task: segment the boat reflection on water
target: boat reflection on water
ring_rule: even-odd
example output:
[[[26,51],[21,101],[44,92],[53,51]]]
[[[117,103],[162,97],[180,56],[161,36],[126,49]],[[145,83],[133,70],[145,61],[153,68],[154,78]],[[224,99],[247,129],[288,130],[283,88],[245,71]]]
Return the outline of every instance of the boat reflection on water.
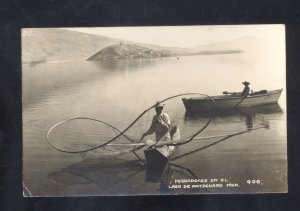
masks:
[[[267,104],[269,105],[264,105],[246,108],[239,108],[228,110],[217,110],[201,112],[186,112],[184,118],[185,121],[197,121],[198,119],[205,118],[209,118],[211,114],[211,116],[212,120],[223,119],[234,117],[241,117],[244,119],[245,123],[247,129],[253,129],[253,125],[255,121],[257,115],[266,114],[266,115],[273,114],[278,114],[283,113],[283,111],[279,104]],[[260,119],[261,123],[268,123],[267,120],[263,119]]]
[[[112,157],[110,158],[90,158],[71,165],[59,171],[50,173],[48,176],[48,180],[52,183],[66,186],[66,189],[72,189],[72,191],[78,189],[78,194],[82,188],[89,188],[94,193],[105,195],[120,194],[132,194],[132,195],[143,192],[148,189],[150,193],[161,193],[170,192],[169,186],[173,178],[196,178],[196,176],[190,169],[171,163],[166,163],[159,171],[159,168],[155,170],[147,168],[142,162],[138,160],[128,161]],[[87,191],[86,194],[92,194]]]

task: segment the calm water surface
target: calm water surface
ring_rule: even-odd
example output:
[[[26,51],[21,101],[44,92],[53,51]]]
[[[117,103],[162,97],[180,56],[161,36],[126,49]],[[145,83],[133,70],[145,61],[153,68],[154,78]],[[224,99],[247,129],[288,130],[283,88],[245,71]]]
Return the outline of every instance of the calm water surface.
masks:
[[[217,95],[225,91],[239,91],[243,88],[241,82],[245,80],[250,81],[252,90],[285,88],[285,73],[284,68],[266,60],[250,60],[245,53],[230,55],[196,56],[139,61],[69,62],[44,63],[33,65],[23,63],[23,174],[26,195],[45,196],[135,194],[181,193],[186,192],[196,193],[265,192],[282,192],[287,190],[287,155],[285,90],[280,98],[279,104],[256,109],[242,110],[214,115],[210,124],[199,136],[212,136],[239,132],[267,123],[271,127],[241,134],[225,140],[217,138],[194,141],[181,147],[178,156],[191,152],[188,156],[179,157],[168,165],[162,174],[152,176],[131,152],[119,155],[106,153],[69,154],[57,151],[48,144],[46,138],[47,132],[52,125],[65,119],[77,117],[89,117],[107,122],[121,130],[125,129],[138,115],[158,101],[176,94],[194,92]],[[180,126],[181,136],[185,139],[203,127],[208,119],[208,114],[187,115],[180,97],[166,102],[165,112],[171,117],[172,123]],[[118,134],[99,123],[81,120],[70,126],[73,131],[61,130],[57,137],[61,143],[77,138],[77,134],[85,134],[86,139],[80,138],[82,143],[91,138],[108,139]],[[170,189],[168,185],[173,185],[175,179],[191,179],[189,178],[208,179],[226,179],[239,187],[219,188]],[[128,131],[127,135],[136,140],[147,130],[154,112],[152,110],[144,115],[133,128]],[[250,180],[260,180],[261,184],[246,184]],[[144,159],[143,149],[137,152]]]

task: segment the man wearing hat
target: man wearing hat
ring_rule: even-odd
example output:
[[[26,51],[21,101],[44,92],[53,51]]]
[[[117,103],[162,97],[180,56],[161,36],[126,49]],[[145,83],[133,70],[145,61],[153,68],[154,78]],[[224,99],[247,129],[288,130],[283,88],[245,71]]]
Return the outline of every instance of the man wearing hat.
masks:
[[[250,90],[250,86],[249,88],[250,83],[246,81],[245,80],[242,84],[245,86],[241,94],[241,96],[246,97],[248,94],[249,96]]]
[[[156,114],[153,118],[152,121],[152,123],[150,127],[147,132],[144,133],[141,138],[142,139],[146,136],[153,134],[155,132],[156,141],[158,141],[162,138],[164,137],[168,139],[171,139],[170,135],[169,130],[171,124],[169,116],[166,113],[162,112],[163,110],[164,105],[159,102],[157,102],[155,106]]]

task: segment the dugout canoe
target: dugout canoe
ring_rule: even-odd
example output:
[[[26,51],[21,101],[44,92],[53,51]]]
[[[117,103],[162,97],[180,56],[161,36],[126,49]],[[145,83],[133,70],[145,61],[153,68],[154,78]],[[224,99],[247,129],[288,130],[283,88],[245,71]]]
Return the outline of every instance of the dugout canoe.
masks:
[[[220,110],[231,109],[243,107],[250,107],[277,103],[282,93],[282,88],[277,90],[269,90],[271,91],[264,90],[257,92],[251,94],[246,97],[241,96],[238,94],[234,94],[214,96],[213,97],[215,104],[213,103],[211,99],[205,97],[193,98],[183,98],[182,100],[187,112],[194,112],[213,109]]]
[[[146,163],[146,170],[149,172],[161,172],[161,174],[169,161],[172,157],[173,156],[178,153],[178,147],[176,146],[168,145],[174,143],[175,143],[180,140],[180,131],[178,126],[172,126],[170,130],[171,140],[163,140],[156,143],[156,142],[152,141],[146,142],[146,146],[148,142],[151,145],[145,150],[144,151]],[[150,177],[146,176],[148,181],[151,181]],[[150,147],[153,145],[157,146],[154,148]],[[150,143],[152,142],[153,144]]]

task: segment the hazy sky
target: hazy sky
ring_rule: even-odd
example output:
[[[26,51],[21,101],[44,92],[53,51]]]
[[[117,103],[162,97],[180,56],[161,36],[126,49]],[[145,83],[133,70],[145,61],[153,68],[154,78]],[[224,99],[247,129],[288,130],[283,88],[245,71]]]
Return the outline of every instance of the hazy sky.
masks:
[[[172,26],[150,27],[106,27],[68,28],[64,28],[70,30],[100,35],[137,42],[161,45],[163,46],[178,47],[188,47],[225,41],[245,36],[255,36],[260,37],[272,42],[283,41],[285,34],[285,29],[284,25],[235,25],[205,26]]]

